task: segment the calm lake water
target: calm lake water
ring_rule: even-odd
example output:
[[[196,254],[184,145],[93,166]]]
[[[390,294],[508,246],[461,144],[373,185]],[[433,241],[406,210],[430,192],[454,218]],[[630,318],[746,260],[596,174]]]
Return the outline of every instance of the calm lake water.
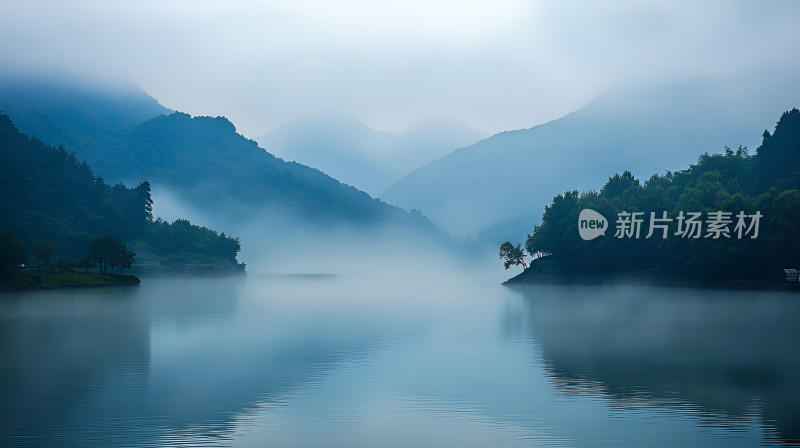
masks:
[[[454,273],[432,276],[286,275],[251,274],[245,278],[203,279],[145,279],[139,288],[0,294],[0,446],[58,447],[175,446],[298,447],[468,447],[773,446],[800,445],[800,295],[792,293],[659,288],[643,286],[544,286],[522,292],[499,286],[494,278]]]

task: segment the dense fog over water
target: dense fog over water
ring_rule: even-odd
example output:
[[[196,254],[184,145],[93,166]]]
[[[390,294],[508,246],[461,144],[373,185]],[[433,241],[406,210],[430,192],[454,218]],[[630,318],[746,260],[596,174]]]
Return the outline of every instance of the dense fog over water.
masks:
[[[800,303],[795,294],[631,286],[545,286],[524,291],[500,287],[491,269],[478,270],[442,257],[411,258],[395,257],[355,260],[280,268],[251,262],[248,276],[211,279],[146,279],[139,288],[42,292],[0,295],[2,375],[2,446],[253,446],[273,443],[283,446],[413,446],[432,443],[451,446],[770,446],[798,440],[800,363],[795,346],[800,337]]]
[[[239,259],[248,264],[248,273],[316,273],[333,274],[356,273],[368,278],[373,270],[391,270],[398,276],[411,277],[417,275],[436,277],[438,273],[417,269],[422,265],[437,265],[449,270],[465,266],[482,266],[499,283],[507,278],[500,263],[495,262],[496,249],[470,250],[442,231],[422,232],[388,222],[373,226],[366,226],[362,224],[322,223],[311,224],[302,222],[289,212],[277,207],[255,212],[250,216],[235,215],[231,216],[193,207],[165,186],[157,185],[153,187],[154,216],[170,221],[176,219],[189,219],[192,223],[209,227],[239,238],[243,244]]]

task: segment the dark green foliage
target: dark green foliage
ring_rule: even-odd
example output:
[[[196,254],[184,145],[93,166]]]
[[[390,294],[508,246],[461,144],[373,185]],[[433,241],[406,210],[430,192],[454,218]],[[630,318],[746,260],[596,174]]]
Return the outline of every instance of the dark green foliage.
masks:
[[[86,259],[91,263],[99,265],[103,274],[108,273],[108,267],[111,267],[111,273],[116,266],[121,274],[122,268],[130,268],[135,259],[135,253],[128,250],[122,242],[111,236],[108,235],[104,237],[95,237],[89,243],[87,251]]]
[[[6,274],[12,271],[19,266],[27,263],[28,258],[26,249],[23,243],[12,232],[0,230],[0,274]]]
[[[109,187],[100,176],[95,176],[86,162],[79,163],[74,153],[68,154],[62,147],[54,148],[20,133],[6,115],[0,114],[0,192],[3,202],[0,212],[0,224],[12,232],[3,234],[2,244],[10,248],[7,257],[5,250],[3,257],[7,266],[14,266],[26,262],[27,250],[34,249],[36,260],[42,265],[48,264],[56,257],[64,258],[62,266],[89,268],[99,263],[102,272],[131,268],[135,253],[128,250],[123,242],[143,245],[163,259],[173,257],[172,250],[182,253],[188,249],[195,258],[224,260],[237,266],[236,255],[240,248],[238,240],[181,221],[174,227],[152,219],[152,203],[149,184],[146,180],[133,189],[120,184]],[[175,237],[177,241],[169,247],[165,240]],[[20,245],[25,257],[18,256]],[[97,235],[114,235],[101,238]]]
[[[146,264],[154,258],[159,267],[151,269],[162,269],[192,271],[188,266],[213,266],[218,271],[244,271],[245,265],[237,261],[237,255],[241,248],[239,239],[228,236],[224,233],[219,234],[215,231],[204,227],[193,225],[187,220],[179,219],[171,223],[159,219],[149,225],[145,235],[136,244],[137,249],[147,257]]]
[[[152,220],[149,184],[145,182],[132,190],[120,184],[110,188],[100,176],[95,176],[85,162],[78,162],[75,153],[67,153],[63,147],[53,148],[36,139],[31,139],[19,132],[7,116],[0,114],[0,194],[4,206],[0,210],[0,222],[19,237],[27,247],[33,248],[37,241],[46,240],[56,244],[57,254],[73,258],[81,258],[88,242],[95,235],[111,234],[123,240],[130,240],[142,232],[146,224]]]
[[[36,243],[34,254],[35,258],[39,266],[45,266],[49,264],[51,260],[55,253],[55,244],[51,242],[41,240]]]
[[[527,253],[552,253],[566,269],[581,272],[615,272],[658,268],[688,276],[707,278],[780,278],[783,268],[800,268],[800,190],[800,111],[794,109],[783,114],[773,134],[765,131],[763,143],[753,156],[742,146],[735,151],[726,147],[723,154],[702,154],[697,163],[682,171],[653,176],[642,185],[629,171],[612,176],[599,192],[567,192],[554,198],[551,204],[545,207],[541,225],[536,226],[525,242]],[[584,209],[594,209],[609,220],[609,228],[604,237],[589,241],[581,240],[577,230],[579,212]],[[616,223],[621,212],[643,212],[640,238],[615,238]],[[701,212],[703,225],[701,238],[685,238],[676,234],[680,213]],[[708,238],[708,212],[731,212],[730,238]],[[754,239],[751,233],[740,238],[734,232],[739,212],[751,216],[760,212],[759,236]],[[667,239],[659,228],[648,237],[652,211],[658,219],[665,212],[670,220]]]
[[[59,257],[55,262],[55,265],[59,273],[63,273],[68,271],[74,267],[75,267],[79,264],[77,262],[71,259],[63,257]]]
[[[759,173],[769,173],[768,177],[760,179],[757,183],[761,191],[766,191],[772,185],[779,189],[800,189],[800,170],[797,169],[800,164],[800,152],[792,149],[800,147],[800,110],[795,108],[783,114],[772,136],[765,129],[761,146],[756,151],[757,157],[755,161],[755,167]]]

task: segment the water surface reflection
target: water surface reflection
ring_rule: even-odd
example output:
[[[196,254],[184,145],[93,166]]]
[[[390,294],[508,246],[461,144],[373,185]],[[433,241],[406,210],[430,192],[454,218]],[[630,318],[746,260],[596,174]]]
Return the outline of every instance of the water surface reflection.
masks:
[[[459,272],[397,276],[393,269],[385,275],[273,275],[218,279],[148,279],[137,289],[85,290],[0,295],[0,446],[283,446],[369,447],[374,446],[587,446],[742,446],[794,444],[798,439],[800,358],[800,300],[793,294],[654,288],[639,286],[542,286],[522,292],[498,286],[494,280]]]
[[[800,444],[800,304],[796,295],[778,292],[731,291],[633,286],[539,286],[525,290],[521,309],[505,313],[506,327],[514,333],[523,327],[540,352],[549,378],[560,390],[576,394],[600,394],[612,398],[615,409],[628,410],[649,406],[668,407],[680,412],[700,414],[701,424],[724,427],[735,433],[751,417],[758,416],[774,438],[792,444]]]

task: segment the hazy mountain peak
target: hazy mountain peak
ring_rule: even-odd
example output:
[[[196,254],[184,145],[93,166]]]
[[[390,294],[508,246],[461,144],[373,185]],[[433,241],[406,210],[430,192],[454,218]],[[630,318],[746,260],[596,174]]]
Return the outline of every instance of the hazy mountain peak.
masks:
[[[296,117],[283,123],[266,134],[271,134],[285,132],[308,132],[325,133],[358,132],[367,133],[375,131],[349,114],[341,111],[328,111],[305,114]]]
[[[413,126],[404,133],[407,135],[433,133],[455,133],[474,134],[488,136],[487,134],[475,130],[465,123],[455,119],[445,118],[435,118],[423,121]]]
[[[311,115],[288,122],[257,138],[258,142],[269,151],[286,160],[292,160],[317,168],[342,181],[377,196],[388,186],[416,167],[442,156],[457,148],[474,142],[484,136],[461,123],[451,120],[437,120],[423,123],[403,134],[375,130],[347,114],[334,112]]]

